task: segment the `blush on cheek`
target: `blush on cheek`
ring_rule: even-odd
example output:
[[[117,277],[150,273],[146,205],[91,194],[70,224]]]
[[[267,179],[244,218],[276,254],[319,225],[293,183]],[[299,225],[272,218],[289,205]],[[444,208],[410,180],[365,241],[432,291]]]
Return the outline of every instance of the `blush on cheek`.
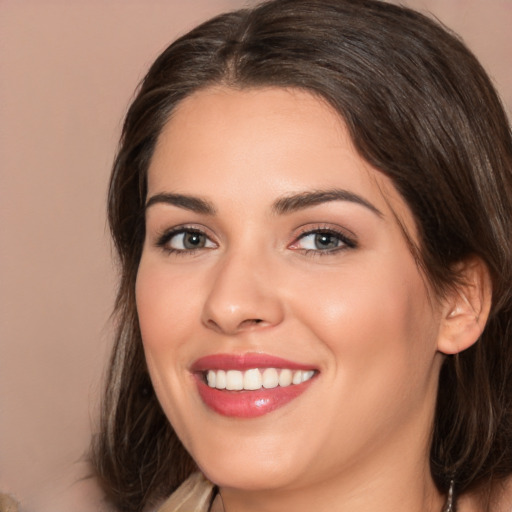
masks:
[[[390,363],[406,357],[421,347],[416,347],[428,333],[421,327],[430,325],[431,310],[425,299],[424,283],[415,266],[408,261],[383,274],[377,269],[371,269],[357,275],[357,281],[350,276],[339,281],[339,287],[329,294],[323,293],[315,302],[314,312],[310,309],[304,309],[303,314],[308,316],[315,315],[316,321],[307,322],[311,325],[317,325],[323,330],[317,335],[333,345],[335,352],[339,349],[359,360],[361,365],[368,365],[373,358],[382,358],[386,353],[395,354]],[[324,290],[333,289],[325,286]]]
[[[136,303],[138,318],[144,344],[154,345],[158,345],[163,342],[169,342],[169,336],[170,328],[173,324],[173,318],[180,318],[180,314],[176,310],[183,302],[178,300],[172,292],[173,288],[168,284],[166,279],[162,272],[158,272],[145,263],[143,258],[139,267],[136,283]],[[181,324],[175,321],[176,326]]]
[[[194,344],[190,342],[198,337],[194,334],[198,324],[198,314],[196,304],[197,296],[185,293],[188,283],[183,283],[170,272],[168,266],[159,262],[153,264],[143,256],[137,277],[136,286],[136,304],[142,341],[152,380],[161,390],[158,394],[163,398],[167,393],[170,385],[166,380],[171,377],[183,380],[183,376],[188,374],[187,369],[192,357],[190,353],[194,348]],[[172,383],[175,388],[177,383]],[[179,386],[184,383],[180,381]]]

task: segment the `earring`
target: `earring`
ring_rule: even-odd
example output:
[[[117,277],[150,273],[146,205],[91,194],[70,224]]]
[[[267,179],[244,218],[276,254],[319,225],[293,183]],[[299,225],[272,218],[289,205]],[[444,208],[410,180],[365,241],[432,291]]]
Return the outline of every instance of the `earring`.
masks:
[[[443,509],[443,512],[454,512],[454,507],[453,509],[454,503],[454,480],[451,480],[447,496],[447,500]]]

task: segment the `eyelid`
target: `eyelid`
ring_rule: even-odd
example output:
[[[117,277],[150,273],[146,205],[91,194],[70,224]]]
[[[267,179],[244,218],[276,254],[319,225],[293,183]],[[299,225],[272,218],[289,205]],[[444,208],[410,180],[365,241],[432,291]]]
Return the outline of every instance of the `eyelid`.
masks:
[[[154,245],[167,253],[182,254],[190,254],[202,250],[208,250],[215,247],[200,247],[193,249],[178,249],[166,246],[176,235],[184,233],[197,233],[203,235],[217,248],[218,244],[214,239],[209,230],[203,226],[192,225],[188,224],[182,224],[184,225],[173,226],[172,228],[164,229],[156,235]]]
[[[288,247],[298,251],[303,251],[307,253],[315,253],[319,255],[326,255],[335,253],[341,250],[357,248],[358,244],[356,235],[352,232],[339,226],[334,226],[330,224],[323,224],[313,225],[309,224],[300,228],[298,233],[294,235],[293,242]],[[341,242],[341,246],[331,249],[322,250],[320,249],[307,249],[293,246],[298,244],[299,241],[311,235],[323,233],[336,236]]]
[[[358,244],[356,235],[351,231],[336,225],[321,223],[323,224],[308,224],[300,227],[297,232],[293,235],[293,240],[288,246],[288,248],[305,253],[315,253],[318,255],[324,255],[333,254],[341,250],[356,248]],[[218,247],[218,243],[209,229],[202,225],[188,224],[183,224],[167,228],[155,234],[153,245],[167,253],[184,254],[192,254],[198,251],[212,249]],[[173,237],[183,233],[197,233],[205,236],[212,245],[188,249],[178,249],[167,246],[169,242]],[[340,239],[340,246],[329,249],[310,249],[298,247],[300,240],[308,236],[322,233],[332,235]]]

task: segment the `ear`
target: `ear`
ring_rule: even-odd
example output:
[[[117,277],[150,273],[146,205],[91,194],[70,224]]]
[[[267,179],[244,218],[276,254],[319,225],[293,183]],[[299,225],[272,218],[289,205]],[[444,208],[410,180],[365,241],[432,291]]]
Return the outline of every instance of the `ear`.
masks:
[[[490,275],[486,264],[479,257],[473,257],[460,264],[456,270],[460,278],[459,283],[454,285],[453,289],[449,290],[442,302],[442,316],[438,340],[438,350],[445,354],[453,354],[458,353],[468,348],[476,342],[482,333],[488,318],[492,299],[492,285]]]

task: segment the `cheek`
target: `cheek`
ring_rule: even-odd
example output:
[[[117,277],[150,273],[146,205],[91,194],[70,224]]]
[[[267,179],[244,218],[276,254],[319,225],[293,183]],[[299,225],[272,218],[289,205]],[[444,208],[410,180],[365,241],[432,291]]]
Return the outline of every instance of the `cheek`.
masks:
[[[197,322],[197,298],[189,290],[194,288],[189,277],[177,275],[161,264],[156,265],[143,255],[138,271],[136,285],[136,304],[144,351],[149,373],[157,396],[169,420],[177,432],[186,432],[185,422],[182,411],[187,411],[190,405],[190,397],[188,392],[190,376],[187,368],[191,358],[191,344],[186,342],[193,338],[193,330]]]
[[[190,361],[190,345],[186,342],[192,338],[193,320],[197,321],[196,315],[191,314],[194,309],[194,295],[185,292],[184,283],[180,283],[180,276],[174,275],[161,265],[155,265],[143,256],[138,271],[136,285],[136,304],[144,351],[149,372],[156,393],[166,412],[170,417],[174,417],[176,405],[181,399],[188,375],[187,366]]]
[[[328,275],[317,275],[299,283],[301,289],[294,292],[296,313],[323,343],[333,356],[343,375],[351,374],[351,379],[361,379],[373,372],[374,382],[379,382],[385,379],[392,381],[402,377],[415,378],[415,372],[427,371],[436,351],[437,322],[429,303],[425,285],[414,263],[406,258],[399,260],[391,259],[378,261],[363,261]]]
[[[168,271],[160,265],[153,265],[143,257],[138,271],[136,285],[136,300],[137,310],[143,343],[146,351],[175,351],[187,338],[187,334],[191,327],[191,321],[192,312],[196,310],[197,297],[190,292],[194,287],[194,283],[184,277]]]

